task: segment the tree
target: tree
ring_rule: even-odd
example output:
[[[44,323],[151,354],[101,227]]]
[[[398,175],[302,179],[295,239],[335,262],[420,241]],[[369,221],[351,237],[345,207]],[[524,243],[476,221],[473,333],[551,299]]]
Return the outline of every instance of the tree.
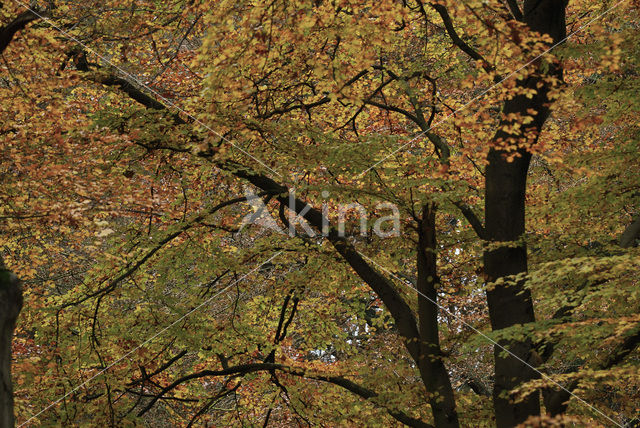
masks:
[[[22,306],[22,292],[20,282],[14,273],[7,269],[0,254],[0,426],[14,426],[13,397],[13,392],[11,376],[11,345],[16,321]],[[3,54],[5,50],[17,32],[23,29],[28,24],[38,17],[31,11],[24,11],[7,24],[0,28],[0,54]]]
[[[1,315],[0,322],[0,364],[1,396],[0,421],[3,426],[13,426],[14,422],[13,403],[13,394],[11,376],[11,344],[16,320],[22,305],[22,295],[19,282],[16,276],[5,268],[4,264],[0,265],[1,270],[0,285],[0,311]]]
[[[369,424],[383,417],[411,426],[456,426],[479,422],[509,427],[524,422],[541,423],[540,390],[544,396],[544,411],[558,423],[591,417],[586,409],[566,406],[572,390],[599,380],[590,398],[609,388],[617,395],[626,385],[606,379],[620,375],[632,385],[637,379],[629,369],[638,340],[637,297],[633,292],[638,255],[605,241],[624,224],[612,216],[590,231],[581,224],[562,227],[606,189],[611,205],[601,212],[618,213],[621,206],[638,207],[637,173],[619,168],[637,161],[637,128],[625,121],[623,106],[593,114],[586,108],[592,100],[626,99],[636,86],[633,24],[618,25],[624,11],[617,9],[610,28],[584,30],[579,43],[566,45],[565,1],[427,3],[219,2],[212,8],[191,2],[166,5],[153,2],[124,9],[115,0],[96,10],[59,3],[33,35],[51,41],[35,58],[51,70],[27,69],[8,86],[8,92],[27,94],[26,85],[47,99],[40,121],[15,120],[28,131],[12,131],[17,171],[53,145],[37,131],[58,126],[57,145],[90,153],[56,169],[55,196],[33,187],[38,202],[8,193],[5,199],[22,203],[8,227],[39,238],[53,254],[72,254],[69,265],[87,270],[83,277],[58,285],[43,279],[68,270],[48,263],[31,246],[11,256],[17,272],[30,260],[40,260],[36,271],[21,273],[58,307],[55,317],[28,295],[25,343],[57,334],[26,371],[42,375],[28,383],[71,399],[57,417],[67,421],[99,416],[113,424],[130,417],[183,418],[191,424],[203,418],[229,423],[318,423],[327,415],[336,424]],[[370,213],[382,215],[381,200],[400,208],[404,234],[387,240],[374,235],[360,236],[349,226],[346,237],[333,225],[338,207],[356,201]],[[317,235],[291,238],[251,227],[239,230],[242,183],[249,183],[286,230],[295,219],[286,210],[304,217]],[[624,401],[614,397],[599,416],[621,421],[630,414]],[[590,5],[577,3],[566,12],[575,26],[588,22]],[[63,233],[49,233],[52,206],[62,207]],[[603,147],[585,143],[584,132],[612,135]],[[620,247],[633,247],[637,220],[621,234]],[[596,304],[611,298],[619,319],[613,321]],[[583,164],[595,172],[578,186],[572,176]],[[74,122],[57,107],[65,102],[78,108]],[[493,341],[495,364],[487,364],[487,348],[479,340]],[[608,76],[593,89],[586,83],[596,71]],[[7,72],[24,62],[19,55],[6,62]],[[558,352],[574,357],[568,366],[557,360]],[[493,395],[493,416],[486,412],[488,393]],[[562,114],[548,124],[552,104]],[[20,175],[11,182],[21,190],[26,177]],[[42,218],[18,218],[33,212],[47,212]],[[234,404],[235,412],[220,410],[220,403]],[[621,45],[630,59],[620,67]],[[28,150],[23,146],[27,136],[37,136]],[[32,398],[32,385],[17,395]],[[493,333],[481,333],[488,319]],[[575,231],[586,237],[574,245]],[[308,396],[313,384],[322,394]],[[612,156],[598,161],[604,148]],[[594,347],[592,336],[606,340]]]

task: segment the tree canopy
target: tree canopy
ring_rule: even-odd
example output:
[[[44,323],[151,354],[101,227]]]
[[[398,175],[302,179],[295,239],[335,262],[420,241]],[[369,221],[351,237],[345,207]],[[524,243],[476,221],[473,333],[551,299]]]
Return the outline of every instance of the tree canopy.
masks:
[[[0,198],[0,363],[1,369],[0,426],[403,426],[423,427],[496,426],[636,426],[640,421],[640,296],[638,292],[640,263],[640,3],[635,0],[434,0],[234,0],[136,0],[9,2],[0,3]]]

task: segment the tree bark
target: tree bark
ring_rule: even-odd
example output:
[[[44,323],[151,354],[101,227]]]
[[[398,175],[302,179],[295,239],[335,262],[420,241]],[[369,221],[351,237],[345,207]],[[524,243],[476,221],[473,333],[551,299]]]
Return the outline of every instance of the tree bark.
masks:
[[[330,229],[327,237],[341,256],[381,299],[393,317],[400,334],[404,339],[406,348],[417,366],[426,389],[432,396],[429,403],[433,413],[436,428],[451,428],[460,426],[455,406],[455,400],[448,373],[442,359],[438,334],[438,308],[433,303],[437,298],[435,285],[437,281],[435,219],[435,206],[426,206],[421,225],[418,253],[418,291],[432,299],[419,298],[419,311],[420,321],[416,321],[409,306],[386,278],[364,260],[346,239],[340,236],[334,229]],[[251,173],[240,167],[234,167],[234,174],[265,191],[284,194],[276,198],[281,205],[288,206],[290,202],[287,188],[267,177]],[[299,199],[295,199],[293,209],[298,214],[307,211],[302,217],[318,230],[322,230],[323,220],[320,212]]]
[[[521,95],[505,102],[503,106],[503,114],[515,113],[527,117],[534,110],[533,121],[525,131],[518,135],[507,133],[502,127],[512,125],[511,120],[503,119],[491,143],[485,175],[485,218],[486,238],[490,246],[484,253],[484,271],[487,284],[504,277],[505,283],[487,288],[487,298],[492,329],[496,330],[536,321],[530,292],[524,288],[524,280],[510,277],[527,272],[527,251],[522,239],[525,232],[525,207],[526,181],[531,155],[525,147],[518,148],[516,159],[510,161],[506,158],[510,154],[503,143],[508,140],[531,143],[535,141],[549,114],[549,82],[544,79],[553,76],[561,78],[563,71],[556,65],[552,65],[545,71],[540,70],[535,74],[517,83],[519,87],[537,90],[536,94],[531,98]],[[537,372],[528,367],[523,361],[533,366],[538,364],[533,351],[533,343],[529,340],[500,340],[500,345],[516,355],[507,354],[499,347],[494,347],[495,369],[495,383],[493,393],[494,408],[497,427],[512,427],[523,422],[530,416],[540,414],[539,393],[533,393],[516,403],[509,396],[509,391],[521,384],[537,377]],[[524,20],[532,31],[549,34],[556,43],[564,39],[566,32],[565,15],[566,1],[550,0],[526,0],[524,6]],[[506,243],[497,247],[499,242]]]
[[[30,10],[26,10],[20,14],[8,24],[0,28],[0,54],[4,52],[13,39],[16,33],[23,29],[31,22],[36,20],[40,17]]]
[[[2,258],[0,256],[0,428],[9,428],[14,426],[15,422],[13,408],[13,395],[11,375],[11,362],[12,358],[11,345],[16,322],[19,313],[23,305],[21,285],[17,277],[11,272],[5,268]]]
[[[436,208],[434,204],[430,203],[425,205],[420,223],[417,256],[417,288],[420,294],[418,298],[418,308],[420,343],[420,358],[418,363],[422,379],[428,393],[431,394],[430,403],[434,417],[435,427],[458,427],[459,423],[454,395],[449,375],[443,362],[439,339],[438,316],[437,295],[436,286],[438,282],[437,272],[436,235],[436,227],[435,222]]]
[[[631,224],[627,227],[620,237],[619,242],[619,246],[623,248],[629,248],[634,247],[638,245],[637,243],[640,238],[640,214],[634,218]]]

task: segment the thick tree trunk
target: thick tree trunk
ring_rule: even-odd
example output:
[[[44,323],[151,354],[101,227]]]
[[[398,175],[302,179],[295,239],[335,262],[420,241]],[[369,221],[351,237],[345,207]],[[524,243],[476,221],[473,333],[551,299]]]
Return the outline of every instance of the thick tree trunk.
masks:
[[[527,255],[525,245],[520,241],[525,232],[525,209],[526,179],[531,156],[524,148],[518,149],[518,156],[510,162],[507,158],[510,153],[504,150],[504,143],[507,139],[534,142],[549,114],[548,83],[544,78],[550,76],[561,77],[561,69],[552,65],[547,71],[518,82],[519,86],[534,89],[538,92],[531,99],[520,95],[504,103],[503,114],[515,113],[525,116],[534,111],[533,120],[525,135],[513,135],[502,130],[502,126],[510,125],[510,121],[504,119],[493,139],[485,174],[485,205],[486,239],[491,242],[484,254],[484,270],[487,282],[527,272]],[[495,347],[495,383],[493,395],[497,427],[512,427],[524,421],[530,416],[540,414],[539,393],[534,393],[515,403],[509,396],[509,391],[519,385],[536,377],[537,373],[524,363],[534,366],[538,364],[531,341],[502,340],[499,344],[515,355],[507,354],[499,347]],[[523,280],[516,281],[512,278],[506,278],[505,283],[489,288],[487,292],[490,319],[493,330],[498,330],[535,321],[533,306],[530,293],[525,289]],[[524,7],[524,20],[532,30],[551,35],[556,43],[565,37],[565,14],[566,2],[559,0],[526,0]],[[503,246],[497,247],[497,242],[509,242]]]
[[[13,273],[6,269],[2,257],[0,257],[0,428],[13,427],[15,423],[13,409],[13,394],[11,376],[11,346],[15,324],[23,303],[21,287],[19,280]],[[40,16],[31,10],[26,10],[20,14],[8,24],[0,28],[0,55],[8,47],[16,33],[22,30],[31,22],[40,18],[44,11],[40,11]]]
[[[509,163],[502,159],[499,152],[492,151],[486,171],[486,231],[490,241],[516,241],[524,234],[524,199],[527,171],[530,155],[521,152],[521,157]],[[518,360],[521,359],[533,365],[530,357],[533,346],[531,342],[500,341],[499,343],[517,356],[505,355],[502,349],[495,347],[495,382],[493,396],[497,427],[512,427],[525,420],[528,416],[538,414],[539,410],[538,394],[532,394],[519,403],[514,403],[505,395],[517,385],[536,377],[536,373]],[[523,280],[512,284],[495,286],[487,291],[489,313],[493,330],[498,330],[515,325],[529,323],[535,321],[533,307],[530,294],[523,286]],[[507,246],[485,252],[484,257],[484,269],[487,281],[494,281],[499,278],[518,274],[527,270],[526,248],[521,244],[517,246]]]
[[[5,268],[2,260],[0,257],[0,428],[8,428],[14,426],[13,400],[13,394],[11,376],[11,361],[12,357],[11,346],[16,321],[19,313],[22,307],[22,294],[20,282],[16,276]]]
[[[438,282],[437,272],[436,237],[435,218],[436,208],[434,204],[428,204],[424,207],[423,216],[420,224],[417,257],[417,289],[422,294],[418,298],[418,306],[420,345],[420,357],[418,364],[422,379],[428,392],[431,396],[430,403],[434,419],[434,424],[436,428],[453,427],[458,427],[459,425],[454,396],[449,375],[442,360],[442,354],[439,342],[438,313],[437,298],[436,286]]]

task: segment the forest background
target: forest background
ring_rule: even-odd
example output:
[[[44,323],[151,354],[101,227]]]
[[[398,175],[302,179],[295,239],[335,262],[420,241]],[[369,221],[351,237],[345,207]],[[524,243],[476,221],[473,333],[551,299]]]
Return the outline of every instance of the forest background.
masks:
[[[639,1],[532,0],[380,0],[237,0],[131,0],[30,2],[8,0],[0,3],[0,198],[0,367],[1,371],[0,426],[384,426],[637,426],[639,418],[640,258]],[[254,207],[265,205],[271,223],[253,221]],[[376,222],[386,231],[398,218],[400,234],[376,234]]]

